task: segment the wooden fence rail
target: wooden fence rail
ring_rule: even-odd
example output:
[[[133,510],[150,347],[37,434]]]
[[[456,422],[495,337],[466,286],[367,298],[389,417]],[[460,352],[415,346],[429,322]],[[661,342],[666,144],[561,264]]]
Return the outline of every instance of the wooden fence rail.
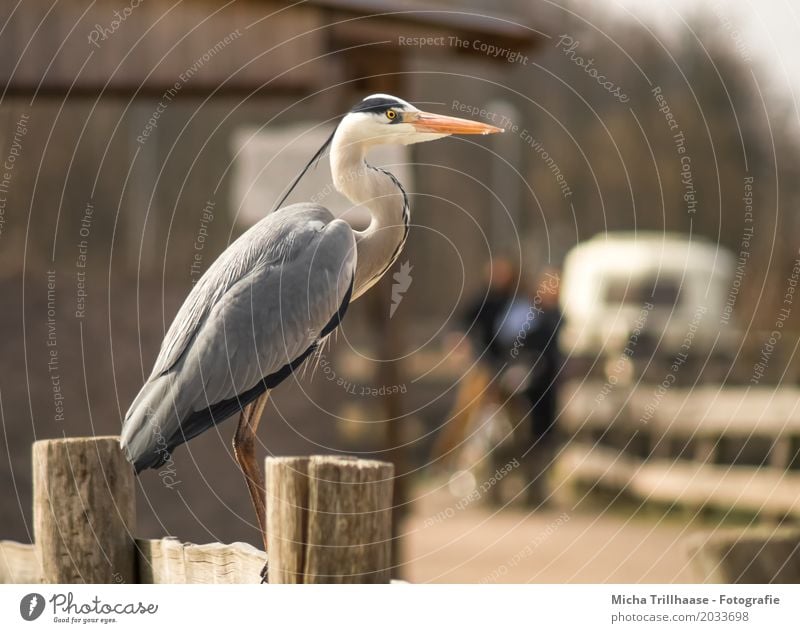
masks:
[[[0,583],[258,583],[267,555],[246,543],[194,545],[182,543],[173,538],[155,540],[135,539],[135,477],[120,449],[118,437],[96,437],[37,441],[33,447],[34,491],[34,545],[0,541]],[[270,583],[385,583],[391,580],[391,527],[393,466],[386,462],[334,456],[316,456],[266,459],[268,540],[270,549],[269,579]]]

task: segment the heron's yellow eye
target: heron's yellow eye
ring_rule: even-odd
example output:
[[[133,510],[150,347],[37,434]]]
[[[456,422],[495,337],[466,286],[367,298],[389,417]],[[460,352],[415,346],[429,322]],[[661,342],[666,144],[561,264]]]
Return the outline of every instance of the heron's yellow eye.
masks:
[[[397,115],[396,111],[392,110],[387,110],[386,115],[389,120],[393,120],[395,119]]]

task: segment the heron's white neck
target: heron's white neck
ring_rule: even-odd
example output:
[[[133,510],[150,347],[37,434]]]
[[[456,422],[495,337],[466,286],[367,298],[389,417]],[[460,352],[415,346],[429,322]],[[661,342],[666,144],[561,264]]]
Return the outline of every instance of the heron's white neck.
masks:
[[[371,213],[370,225],[363,231],[355,231],[357,247],[357,262],[353,294],[354,300],[377,282],[397,258],[405,242],[409,224],[409,210],[405,193],[396,178],[386,172],[369,165],[365,160],[366,148],[364,144],[349,142],[337,133],[332,142],[330,154],[331,170],[335,187],[353,203],[367,207]]]

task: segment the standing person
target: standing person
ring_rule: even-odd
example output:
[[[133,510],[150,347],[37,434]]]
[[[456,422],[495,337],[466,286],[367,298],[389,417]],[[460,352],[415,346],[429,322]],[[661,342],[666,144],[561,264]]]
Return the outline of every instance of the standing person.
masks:
[[[508,349],[497,339],[498,328],[504,321],[519,285],[517,272],[511,261],[503,257],[496,257],[489,262],[484,273],[487,285],[466,307],[459,321],[459,331],[452,334],[460,340],[454,352],[468,369],[459,382],[454,404],[444,426],[435,443],[432,453],[432,458],[450,462],[455,450],[466,437],[470,421],[478,409],[490,400],[498,400],[495,382],[496,375],[508,360]]]
[[[559,374],[561,370],[562,360],[559,344],[559,333],[563,323],[563,316],[559,307],[559,276],[554,270],[548,270],[541,276],[531,309],[532,321],[523,341],[525,355],[531,364],[530,377],[524,391],[530,406],[530,425],[532,442],[530,480],[528,491],[528,501],[537,506],[547,501],[549,494],[546,478],[555,455],[557,410]]]
[[[508,361],[508,348],[500,333],[504,327],[516,295],[519,291],[519,276],[513,264],[505,257],[496,257],[490,261],[486,271],[488,289],[480,294],[465,308],[462,319],[462,326],[469,335],[475,357],[479,357],[496,371]]]

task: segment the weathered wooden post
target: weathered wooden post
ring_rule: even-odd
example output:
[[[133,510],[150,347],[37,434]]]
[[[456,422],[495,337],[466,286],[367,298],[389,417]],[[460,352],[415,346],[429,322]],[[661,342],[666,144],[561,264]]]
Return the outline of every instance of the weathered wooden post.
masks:
[[[800,529],[793,526],[779,527],[764,525],[747,528],[728,528],[694,534],[685,541],[691,564],[698,582],[728,584],[800,583]]]
[[[71,438],[36,441],[33,446],[34,529],[36,554],[40,561],[45,583],[115,583],[136,581],[135,546],[133,532],[135,525],[135,504],[134,475],[119,446],[119,437],[98,437],[94,438]]]
[[[314,456],[310,457],[266,458],[267,522],[270,583],[389,583],[392,576],[391,539],[393,465],[387,462],[335,456]]]

